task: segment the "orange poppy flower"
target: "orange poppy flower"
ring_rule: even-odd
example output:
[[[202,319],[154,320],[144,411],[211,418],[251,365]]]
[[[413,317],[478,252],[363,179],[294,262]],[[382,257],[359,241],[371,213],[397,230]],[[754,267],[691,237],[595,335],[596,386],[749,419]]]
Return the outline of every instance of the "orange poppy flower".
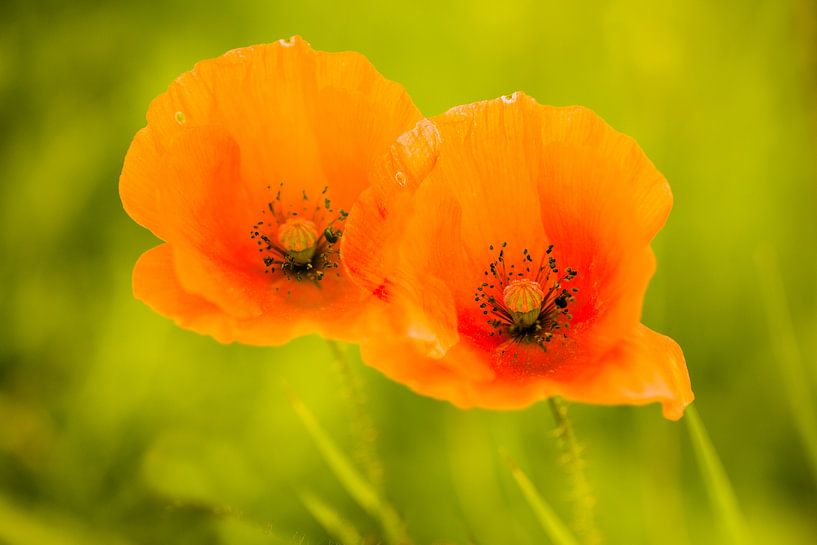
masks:
[[[591,403],[634,404],[661,402],[666,417],[677,420],[693,397],[682,352],[675,342],[639,324],[643,297],[655,267],[650,241],[665,221],[673,202],[668,184],[632,139],[615,131],[585,107],[544,107],[523,94],[459,107],[419,124],[400,138],[376,169],[371,188],[364,192],[353,209],[342,248],[345,263],[355,281],[393,306],[392,335],[362,345],[364,361],[417,391],[464,407],[517,408],[553,395]]]
[[[412,127],[421,116],[402,86],[383,78],[361,54],[317,52],[299,38],[235,50],[220,57],[198,63],[193,70],[180,76],[148,109],[147,126],[136,134],[126,157],[120,180],[120,195],[128,215],[166,242],[141,255],[133,274],[135,296],[184,327],[222,340],[265,345],[281,344],[295,336],[315,332],[341,339],[355,339],[358,325],[370,315],[370,306],[361,300],[371,296],[347,280],[337,254],[347,212],[366,185],[366,171],[400,133]]]

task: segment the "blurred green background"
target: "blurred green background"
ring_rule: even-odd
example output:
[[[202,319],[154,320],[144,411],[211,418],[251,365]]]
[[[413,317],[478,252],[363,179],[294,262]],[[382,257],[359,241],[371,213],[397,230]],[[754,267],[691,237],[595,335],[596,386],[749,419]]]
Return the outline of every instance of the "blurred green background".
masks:
[[[231,2],[37,2],[6,0],[0,4],[0,469],[0,544],[323,544],[333,542],[300,501],[299,494],[308,489],[376,541],[378,527],[337,482],[288,401],[281,384],[289,383],[344,451],[357,460],[363,457],[347,386],[324,340],[304,338],[276,350],[223,345],[175,327],[131,297],[130,273],[137,256],[157,242],[123,213],[116,188],[123,157],[151,99],[196,61],[233,48],[300,34],[320,50],[361,50],[384,75],[403,84],[425,114],[437,114],[454,105],[523,89],[543,103],[588,105],[618,129],[635,137],[670,181],[676,198],[673,213],[655,243],[660,265],[646,300],[644,323],[677,339],[685,351],[700,413],[734,487],[750,535],[757,544],[817,544],[817,473],[805,444],[813,430],[817,364],[817,7],[810,1],[554,1],[358,3],[241,1]],[[571,492],[552,433],[554,422],[544,402],[518,413],[463,411],[413,394],[360,364],[351,348],[352,372],[362,381],[374,427],[383,488],[417,543],[548,544],[497,450],[506,447],[561,517],[570,520]],[[713,509],[685,424],[664,421],[658,408],[576,406],[570,408],[595,492],[598,521],[608,544],[727,544],[718,511]]]

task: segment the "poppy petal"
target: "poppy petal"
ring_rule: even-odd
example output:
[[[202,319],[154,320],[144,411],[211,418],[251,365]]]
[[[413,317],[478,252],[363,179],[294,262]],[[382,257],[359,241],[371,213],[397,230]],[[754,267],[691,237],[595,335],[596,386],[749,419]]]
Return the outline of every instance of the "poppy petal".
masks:
[[[520,92],[508,97],[458,107],[422,123],[402,136],[376,167],[374,185],[362,195],[346,228],[351,237],[342,244],[346,266],[357,283],[381,297],[406,319],[387,337],[368,343],[362,351],[365,361],[418,391],[465,407],[518,408],[553,395],[597,403],[664,403],[666,416],[676,419],[691,398],[683,357],[676,343],[639,325],[644,294],[656,267],[649,241],[665,221],[673,202],[667,182],[633,140],[617,132],[589,110],[578,107],[557,108],[540,105]],[[543,302],[532,324],[503,306],[504,291],[510,279],[542,284]],[[424,345],[407,340],[413,323],[437,342]],[[451,295],[442,297],[440,287],[446,286]]]
[[[209,128],[191,128],[177,133],[167,152],[160,160],[163,182],[154,178],[151,199],[123,199],[129,210],[148,203],[158,211],[160,220],[155,226],[174,247],[176,277],[188,292],[203,296],[236,318],[248,318],[258,316],[264,303],[263,275],[253,271],[251,263],[252,249],[247,243],[247,226],[251,224],[239,174],[239,151],[234,141],[221,130]],[[139,151],[134,145],[130,152]]]
[[[401,85],[384,79],[360,53],[328,53],[315,51],[299,36],[288,40],[234,50],[218,58],[201,62],[170,85],[168,91],[155,99],[147,112],[147,127],[137,133],[126,158],[119,186],[124,209],[137,221],[172,246],[173,282],[186,295],[199,297],[215,307],[231,325],[223,329],[220,339],[275,345],[312,332],[350,341],[365,334],[361,325],[380,303],[347,279],[332,241],[344,235],[343,217],[369,182],[367,175],[372,162],[398,136],[422,117]],[[282,250],[273,247],[283,217],[308,213],[315,220],[318,237],[326,237],[316,258],[324,269],[320,281],[294,279],[282,270]]]
[[[382,77],[361,54],[353,52],[328,53],[314,50],[298,36],[288,40],[234,50],[220,57],[199,62],[193,70],[182,75],[148,108],[148,130],[155,149],[162,153],[180,131],[190,127],[218,127],[235,140],[241,152],[240,172],[243,187],[262,206],[268,199],[267,186],[282,183],[299,198],[303,191],[316,196],[329,184],[332,198],[347,202],[347,207],[365,186],[370,159],[380,154],[396,136],[413,125],[421,116],[403,87]]]
[[[244,240],[250,221],[247,197],[242,188],[239,166],[241,159],[236,142],[221,129],[198,127],[178,131],[161,155],[157,155],[153,142],[147,137],[144,128],[136,137],[128,152],[120,181],[120,192],[125,210],[166,242],[186,243],[208,253],[228,258],[234,254],[235,249],[246,245]]]
[[[621,404],[642,405],[661,402],[665,418],[675,420],[680,419],[686,406],[694,400],[684,358],[679,346],[671,339],[641,325],[630,335],[622,340],[599,361],[583,361],[584,368],[570,380],[563,381],[535,375],[523,380],[504,380],[480,362],[483,356],[465,343],[457,343],[443,358],[433,359],[395,339],[362,345],[361,352],[363,359],[391,378],[405,384],[420,394],[448,401],[462,408],[479,407],[502,410],[523,408],[538,400],[553,396],[564,396],[575,401],[602,404]]]
[[[678,344],[670,338],[655,332],[640,324],[632,334],[620,340],[618,344],[603,357],[594,370],[573,382],[564,385],[563,394],[571,398],[596,403],[623,404],[645,404],[657,402],[662,404],[664,416],[675,421],[682,416],[686,406],[694,400],[684,356]]]
[[[422,123],[403,135],[376,167],[375,185],[363,195],[347,228],[350,236],[343,244],[344,259],[353,276],[364,288],[374,291],[382,284],[421,283],[433,276],[448,284],[460,309],[470,306],[482,272],[495,257],[489,247],[510,242],[506,255],[529,249],[538,260],[548,244],[554,244],[561,264],[580,270],[576,285],[582,290],[581,305],[573,310],[578,322],[592,318],[612,330],[593,339],[602,353],[640,317],[643,295],[654,270],[654,258],[648,247],[650,236],[664,222],[673,201],[667,184],[633,140],[615,131],[589,110],[579,107],[557,108],[540,105],[519,92],[512,97],[462,106]],[[440,224],[454,221],[453,209],[462,227],[452,226],[444,239],[439,236]],[[411,251],[388,252],[389,247],[407,248]],[[412,231],[412,225],[426,225],[425,229]],[[402,292],[411,293],[412,289],[404,284]],[[442,249],[430,253],[425,248]]]
[[[233,320],[223,314],[220,308],[203,298],[185,291],[176,278],[172,250],[169,244],[162,244],[151,249],[141,255],[136,264],[133,273],[133,288],[135,297],[143,301],[160,314],[171,317],[181,326],[201,334],[207,334],[224,343],[232,339]]]
[[[163,244],[149,250],[140,256],[133,273],[133,287],[135,297],[144,302],[159,314],[172,318],[179,326],[201,334],[209,335],[223,343],[238,341],[246,344],[257,345],[282,344],[293,337],[311,333],[314,329],[310,320],[292,319],[292,315],[262,315],[254,318],[240,319],[227,313],[218,305],[201,296],[187,290],[178,279],[175,253],[170,244]]]
[[[422,120],[411,130],[401,135],[380,160],[374,163],[370,189],[362,192],[353,208],[346,226],[346,235],[341,242],[345,266],[357,283],[371,292],[381,292],[390,272],[399,267],[398,252],[388,252],[404,234],[404,226],[411,215],[414,204],[413,193],[435,165],[440,145],[439,132],[430,120]]]
[[[494,384],[495,373],[482,364],[479,354],[474,353],[465,343],[457,343],[441,358],[430,357],[420,345],[407,346],[404,340],[395,338],[385,339],[361,344],[361,356],[363,360],[376,368],[390,378],[403,384],[420,394],[448,401],[461,408],[468,408],[476,406],[491,408],[506,408],[501,405],[485,404],[485,385]]]

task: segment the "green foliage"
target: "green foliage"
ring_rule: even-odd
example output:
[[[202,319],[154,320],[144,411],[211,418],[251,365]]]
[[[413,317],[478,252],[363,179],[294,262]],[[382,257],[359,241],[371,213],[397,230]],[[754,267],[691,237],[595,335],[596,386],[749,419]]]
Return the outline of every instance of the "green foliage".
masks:
[[[0,5],[0,399],[0,544],[326,544],[341,538],[328,513],[362,536],[380,536],[383,528],[337,476],[279,386],[289,383],[346,461],[376,497],[388,499],[417,545],[481,544],[528,545],[543,543],[540,523],[496,449],[504,445],[554,512],[570,514],[573,498],[545,403],[517,412],[462,411],[416,395],[348,357],[366,398],[363,414],[325,341],[310,337],[273,350],[223,345],[177,328],[131,297],[130,273],[137,256],[157,241],[124,214],[116,192],[121,161],[151,99],[194,62],[239,46],[300,34],[321,50],[360,50],[387,76],[404,84],[422,111],[432,115],[460,103],[523,90],[544,104],[585,104],[640,143],[672,185],[676,206],[655,243],[658,270],[647,294],[644,323],[677,339],[685,351],[699,407],[753,542],[810,545],[817,534],[817,485],[812,477],[817,349],[817,159],[817,11],[808,1],[730,2],[622,0],[578,3],[530,0],[386,4],[372,0],[345,3],[242,0],[235,2],[68,2],[7,0]],[[570,406],[596,502],[597,523],[607,543],[682,545],[723,543],[708,492],[713,481],[700,473],[702,428],[688,437],[684,424],[663,421],[658,408]],[[763,246],[772,248],[778,272],[759,271],[754,258]]]

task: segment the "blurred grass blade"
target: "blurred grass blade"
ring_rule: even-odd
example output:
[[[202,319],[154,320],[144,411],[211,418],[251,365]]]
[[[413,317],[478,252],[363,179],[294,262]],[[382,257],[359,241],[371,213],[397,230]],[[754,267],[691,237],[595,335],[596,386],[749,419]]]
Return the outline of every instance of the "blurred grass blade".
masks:
[[[817,402],[815,398],[810,375],[804,366],[798,343],[794,333],[794,324],[787,302],[786,295],[775,252],[771,247],[764,247],[757,253],[757,261],[771,340],[771,345],[782,374],[784,388],[794,419],[794,423],[802,439],[815,482],[817,482]]]
[[[327,532],[330,535],[335,538],[343,545],[360,545],[363,541],[361,536],[354,526],[353,526],[328,505],[309,492],[303,490],[300,495],[302,503],[310,513]]]
[[[523,471],[517,465],[506,451],[501,450],[501,454],[508,465],[514,478],[527,502],[533,511],[537,519],[554,545],[579,545],[578,541],[573,535],[568,528],[558,517],[553,510],[540,495]]]
[[[411,543],[407,535],[403,524],[394,509],[378,495],[372,486],[363,477],[347,457],[335,444],[310,411],[294,394],[290,393],[290,399],[294,409],[312,438],[325,461],[352,498],[373,517],[378,520],[383,529],[386,543],[393,545],[406,545]]]
[[[694,405],[690,405],[686,410],[686,415],[684,419],[687,424],[694,450],[709,494],[714,508],[717,512],[717,517],[722,523],[727,532],[732,543],[743,545],[748,543],[744,522],[738,506],[737,500],[723,466],[713,446]]]

